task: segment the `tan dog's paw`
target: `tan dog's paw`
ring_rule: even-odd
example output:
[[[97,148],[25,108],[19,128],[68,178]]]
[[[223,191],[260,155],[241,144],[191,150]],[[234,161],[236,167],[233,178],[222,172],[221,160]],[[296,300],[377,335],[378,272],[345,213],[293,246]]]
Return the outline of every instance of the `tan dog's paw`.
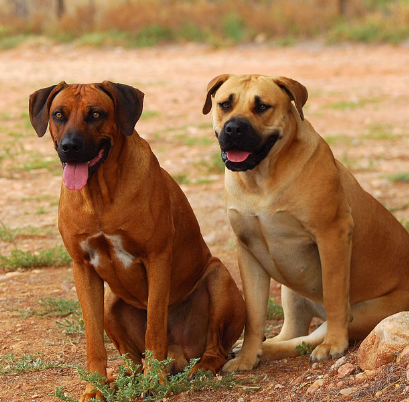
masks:
[[[222,371],[229,372],[233,372],[247,371],[251,370],[259,365],[260,359],[256,357],[254,360],[244,359],[239,356],[229,361],[223,366]]]
[[[343,346],[345,345],[333,345],[325,343],[321,343],[323,344],[318,345],[313,351],[310,357],[311,362],[312,361],[318,361],[332,359],[336,359],[344,355],[345,352],[348,346],[349,345]]]

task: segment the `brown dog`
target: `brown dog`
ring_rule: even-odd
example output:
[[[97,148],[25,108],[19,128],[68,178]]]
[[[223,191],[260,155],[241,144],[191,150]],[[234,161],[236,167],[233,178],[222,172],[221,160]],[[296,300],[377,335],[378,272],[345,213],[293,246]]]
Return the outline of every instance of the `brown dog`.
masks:
[[[63,180],[59,209],[59,228],[65,245],[73,260],[73,274],[85,324],[88,370],[106,376],[107,359],[103,336],[104,328],[121,354],[127,353],[136,363],[140,364],[144,350],[151,350],[155,359],[175,358],[172,371],[182,370],[191,358],[201,357],[194,370],[205,369],[215,373],[224,363],[232,345],[240,335],[244,325],[245,309],[243,300],[237,287],[224,265],[211,254],[201,235],[199,225],[185,196],[177,184],[159,165],[148,144],[133,129],[142,112],[143,93],[133,87],[104,81],[103,83],[84,85],[68,85],[64,82],[35,92],[30,97],[30,119],[39,137],[45,135],[48,123],[53,142],[64,167]],[[80,401],[86,401],[97,395],[89,383]],[[108,284],[104,307],[104,281]]]
[[[274,78],[257,75],[236,76],[222,75],[210,81],[203,111],[206,115],[211,110],[213,97],[213,126],[221,148],[226,167],[225,185],[226,203],[229,218],[237,239],[238,256],[246,303],[247,315],[243,345],[238,357],[228,362],[223,368],[228,371],[249,370],[256,366],[261,359],[276,359],[297,355],[296,346],[305,342],[315,348],[310,359],[318,360],[341,356],[348,347],[348,339],[363,339],[380,320],[394,313],[409,309],[409,235],[393,216],[369,194],[363,190],[351,174],[336,160],[327,144],[304,118],[302,108],[308,97],[306,88],[296,81],[284,77]],[[282,301],[285,319],[281,333],[276,337],[262,342],[269,289],[270,277],[282,284]],[[315,315],[326,321],[315,331],[308,336],[309,324]]]

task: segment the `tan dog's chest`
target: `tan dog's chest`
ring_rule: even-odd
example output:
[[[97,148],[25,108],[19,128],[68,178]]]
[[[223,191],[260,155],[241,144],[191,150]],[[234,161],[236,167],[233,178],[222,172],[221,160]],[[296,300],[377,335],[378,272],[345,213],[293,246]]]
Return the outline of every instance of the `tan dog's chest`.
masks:
[[[279,211],[272,213],[268,213],[262,209],[250,211],[242,206],[229,205],[228,212],[230,222],[239,242],[250,251],[274,280],[285,285],[315,301],[322,302],[322,295],[321,266],[317,247],[310,235],[302,226],[296,218],[286,211]]]

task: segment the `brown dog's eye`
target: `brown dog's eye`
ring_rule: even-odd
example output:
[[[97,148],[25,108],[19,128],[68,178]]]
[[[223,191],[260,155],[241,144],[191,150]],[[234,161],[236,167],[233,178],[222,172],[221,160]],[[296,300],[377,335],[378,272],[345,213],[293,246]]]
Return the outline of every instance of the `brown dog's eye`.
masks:
[[[95,118],[95,119],[100,117],[100,113],[98,112],[93,112],[92,117]]]
[[[58,119],[62,119],[63,118],[63,114],[61,112],[57,112],[53,115]]]

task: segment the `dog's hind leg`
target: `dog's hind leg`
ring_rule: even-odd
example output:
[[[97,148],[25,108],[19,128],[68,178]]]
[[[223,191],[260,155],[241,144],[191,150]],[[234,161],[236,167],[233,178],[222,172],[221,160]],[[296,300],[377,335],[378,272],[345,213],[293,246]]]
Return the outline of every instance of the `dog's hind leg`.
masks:
[[[142,365],[142,356],[145,350],[145,336],[147,316],[146,310],[139,309],[128,304],[112,293],[108,286],[105,292],[104,307],[104,327],[107,334],[121,355],[126,354],[135,364]]]
[[[226,267],[219,261],[214,259],[209,272],[201,285],[201,291],[205,291],[209,298],[210,308],[206,338],[206,345],[204,353],[201,359],[194,368],[194,371],[201,369],[210,371],[214,374],[218,371],[225,362],[233,344],[238,339],[242,332],[245,321],[245,307],[243,299],[234,281],[228,272]]]
[[[284,341],[299,337],[308,335],[311,321],[315,316],[325,320],[325,311],[324,307],[300,295],[286,286],[282,285],[281,292],[282,305],[284,313],[284,323],[279,335],[273,338],[274,342]]]
[[[283,311],[284,311],[284,323],[279,335],[263,342],[262,347],[262,360],[277,359],[288,357],[297,356],[301,353],[295,349],[304,342],[313,348],[323,341],[326,333],[326,323],[322,324],[317,330],[309,334],[309,329],[311,321],[314,317],[325,319],[325,312],[324,307],[304,297],[287,287],[283,285],[281,291]]]

